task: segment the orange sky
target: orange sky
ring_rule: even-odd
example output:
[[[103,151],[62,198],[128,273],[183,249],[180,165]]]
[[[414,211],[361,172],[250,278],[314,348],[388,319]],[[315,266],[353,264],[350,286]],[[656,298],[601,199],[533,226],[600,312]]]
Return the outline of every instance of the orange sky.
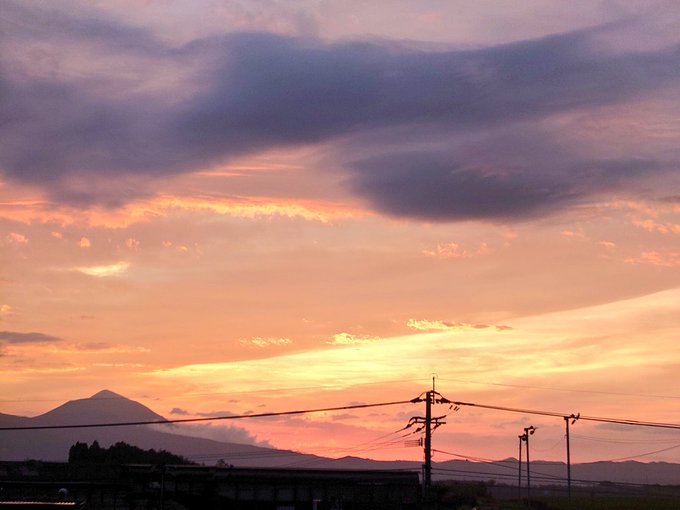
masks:
[[[466,2],[299,2],[295,7],[262,0],[244,6],[236,2],[69,2],[62,7],[5,0],[3,69],[8,121],[0,131],[0,365],[0,412],[32,416],[106,388],[139,401],[168,418],[252,413],[410,399],[430,388],[433,373],[440,393],[452,400],[597,416],[680,423],[677,386],[680,321],[680,112],[677,105],[680,10],[675,2],[592,2],[578,10],[565,1],[473,4]],[[398,442],[379,448],[356,446],[402,428],[423,406],[401,407],[189,427],[192,433],[334,456],[350,454],[385,459],[419,459],[423,452]],[[528,423],[538,426],[531,457],[558,460],[564,458],[563,420],[463,408],[451,413],[434,438],[437,449],[495,460],[515,455],[517,436]],[[573,428],[572,459],[576,462],[625,458],[680,462],[680,437],[676,432],[579,423]]]

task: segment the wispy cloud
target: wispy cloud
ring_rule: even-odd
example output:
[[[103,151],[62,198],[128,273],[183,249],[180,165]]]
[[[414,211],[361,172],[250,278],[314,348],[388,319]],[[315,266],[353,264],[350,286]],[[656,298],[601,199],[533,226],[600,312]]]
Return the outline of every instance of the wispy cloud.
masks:
[[[0,331],[0,340],[12,344],[21,344],[44,343],[49,343],[58,342],[62,340],[61,338],[55,336],[37,332],[26,332]]]
[[[652,219],[638,219],[633,221],[633,224],[650,232],[654,232],[662,234],[673,234],[680,235],[680,223],[664,223],[656,221]]]
[[[332,340],[326,343],[333,345],[360,345],[372,343],[379,341],[380,337],[368,335],[357,335],[344,332],[340,332],[342,333],[335,334]]]
[[[262,441],[246,429],[242,427],[230,425],[220,425],[208,423],[206,424],[181,424],[174,427],[179,433],[196,437],[200,437],[222,442],[231,443],[247,444],[265,447],[273,447],[267,440]],[[228,460],[228,456],[225,452],[225,459]]]
[[[142,346],[120,345],[113,345],[106,342],[88,342],[86,343],[78,343],[70,345],[61,345],[53,350],[56,352],[65,353],[71,353],[75,354],[80,353],[117,354],[134,353],[146,353],[151,352],[151,349]]]
[[[179,196],[159,198],[159,202],[168,210],[183,210],[204,211],[223,215],[246,218],[277,216],[327,222],[333,219],[349,218],[365,214],[341,204],[296,200],[288,200],[277,198],[255,198],[223,197],[206,195],[201,197],[183,197]]]
[[[406,326],[411,329],[421,331],[446,331],[467,330],[494,329],[498,331],[505,331],[513,329],[509,326],[501,325],[493,325],[477,323],[451,322],[439,320],[423,320],[409,319]]]
[[[119,262],[117,263],[108,265],[92,266],[84,266],[75,268],[75,270],[88,276],[101,277],[105,277],[116,276],[125,273],[131,264],[127,262]]]
[[[625,262],[631,264],[645,264],[662,267],[680,267],[680,252],[668,252],[646,251],[636,256],[625,259]]]
[[[260,348],[264,348],[272,346],[280,346],[289,345],[293,343],[291,339],[283,337],[253,337],[246,339],[241,339],[240,342],[242,345],[246,345],[253,346]]]
[[[9,369],[0,369],[0,374],[4,374],[13,377],[21,375],[35,375],[66,374],[82,372],[86,370],[84,367],[71,366],[61,367],[44,367],[35,366],[31,367],[13,367]]]
[[[215,194],[204,194],[200,196],[185,196],[181,194],[169,194],[165,193],[129,201],[119,207],[111,208],[93,206],[84,211],[67,205],[41,200],[36,200],[30,203],[11,202],[9,209],[0,209],[0,217],[29,224],[34,221],[53,222],[66,226],[74,224],[84,224],[90,227],[124,228],[132,225],[187,212],[212,214],[245,219],[259,219],[273,217],[299,219],[324,223],[368,216],[367,212],[343,203],[320,200],[287,199],[275,197],[254,197],[222,196]],[[139,248],[138,240],[130,237],[124,246],[132,250]],[[8,238],[8,242],[18,242]]]
[[[471,328],[458,331],[437,329],[437,334],[421,330],[408,336],[383,338],[378,342],[361,343],[348,348],[330,348],[238,362],[198,364],[151,372],[151,376],[165,380],[199,381],[203,384],[228,389],[245,379],[251,381],[250,392],[286,385],[286,381],[295,380],[299,385],[312,384],[316,388],[344,388],[369,382],[420,380],[424,368],[441,376],[452,371],[451,364],[455,359],[455,372],[467,371],[496,381],[524,379],[546,383],[566,373],[608,377],[609,371],[628,367],[632,370],[645,370],[650,359],[672,369],[678,361],[678,355],[669,355],[668,348],[673,342],[673,332],[665,326],[677,315],[678,291],[674,290],[630,300],[563,312],[516,319],[509,324],[512,328],[500,333],[493,327]],[[631,326],[646,317],[653,326],[654,335],[647,330],[633,334]],[[592,338],[593,324],[609,334],[606,338]],[[624,343],[620,339],[619,332],[631,334]],[[257,379],[256,374],[268,373],[270,377]],[[604,345],[607,350],[606,355],[600,355]],[[443,324],[431,320],[440,329]]]
[[[141,363],[132,363],[110,362],[95,362],[97,363],[92,363],[92,367],[111,368],[116,368],[120,369],[122,368],[126,369],[131,368],[138,369],[144,367],[145,365]]]
[[[14,232],[10,232],[6,237],[7,241],[11,244],[22,245],[28,244],[28,239],[25,235]]]
[[[461,258],[465,259],[480,256],[487,255],[490,253],[490,249],[487,243],[482,243],[474,250],[463,249],[458,243],[450,242],[451,243],[439,244],[433,249],[427,250],[423,250],[424,254],[431,257],[452,258]]]
[[[603,240],[602,241],[598,241],[598,245],[606,249],[607,250],[612,250],[616,249],[617,246],[615,242]]]

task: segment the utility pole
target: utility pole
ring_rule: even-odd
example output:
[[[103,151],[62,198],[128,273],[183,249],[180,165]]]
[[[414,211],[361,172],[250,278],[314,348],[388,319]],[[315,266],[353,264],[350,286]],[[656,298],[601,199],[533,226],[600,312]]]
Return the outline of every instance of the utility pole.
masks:
[[[521,501],[521,480],[522,458],[522,447],[523,435],[519,435],[518,437],[519,441],[518,464],[518,502]]]
[[[531,505],[531,488],[530,469],[529,436],[535,434],[536,427],[532,426],[524,428],[524,440],[526,443],[526,453],[527,475],[527,500],[529,505]]]
[[[518,466],[518,502],[522,501],[521,500],[521,491],[522,469],[522,444],[526,439],[527,435],[526,433],[518,436],[519,440]]]
[[[445,398],[435,390],[435,378],[433,377],[432,389],[413,401],[424,401],[426,405],[425,412],[425,417],[412,417],[406,427],[407,428],[417,423],[423,424],[425,434],[424,447],[423,482],[423,496],[427,504],[431,497],[432,473],[432,433],[438,427],[446,423],[443,420],[445,416],[432,417],[432,404],[452,404],[452,402]]]
[[[425,468],[424,477],[424,485],[427,494],[431,487],[431,462],[432,454],[431,450],[432,430],[432,413],[431,409],[434,397],[434,389],[426,393],[425,433],[424,454],[425,463],[424,470]],[[434,385],[434,377],[433,379],[433,387]]]
[[[566,429],[566,443],[567,465],[568,492],[568,497],[571,498],[571,469],[570,446],[570,419],[572,426],[580,416],[580,412],[576,415],[572,414],[569,416],[564,416],[565,423]]]

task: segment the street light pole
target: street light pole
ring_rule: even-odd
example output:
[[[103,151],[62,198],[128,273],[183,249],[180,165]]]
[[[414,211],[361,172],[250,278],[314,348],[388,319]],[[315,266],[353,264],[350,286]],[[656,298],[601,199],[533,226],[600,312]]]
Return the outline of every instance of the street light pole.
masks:
[[[530,461],[529,436],[535,434],[536,427],[532,426],[524,428],[524,440],[526,443],[526,453],[527,475],[527,498],[529,505],[531,498],[531,490],[530,467]]]

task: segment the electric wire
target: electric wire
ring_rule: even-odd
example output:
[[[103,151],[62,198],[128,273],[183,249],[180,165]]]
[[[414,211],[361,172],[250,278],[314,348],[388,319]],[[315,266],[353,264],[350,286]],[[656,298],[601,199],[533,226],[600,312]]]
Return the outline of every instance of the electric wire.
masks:
[[[566,392],[576,393],[595,394],[619,396],[625,396],[645,398],[676,399],[680,399],[680,396],[672,395],[649,394],[639,393],[631,393],[607,391],[587,390],[572,389],[552,387],[512,384],[483,381],[474,381],[459,379],[455,379],[443,377],[438,377],[438,380],[462,383],[471,384],[477,384],[504,387],[526,389],[542,390]]]
[[[513,459],[500,460],[488,459],[457,454],[440,450],[432,449],[435,451],[444,454],[454,456],[468,460],[472,460],[477,463],[491,465],[513,470],[516,474],[518,468],[517,462]],[[566,481],[565,478],[542,472],[539,470],[532,470],[532,476],[535,473],[547,478],[558,481]],[[548,464],[545,462],[541,462],[541,464]],[[513,465],[505,465],[511,463]]]
[[[620,444],[660,444],[658,445],[666,444],[677,443],[677,439],[613,439],[570,433],[571,438],[587,441]]]
[[[224,395],[228,396],[258,394],[271,394],[310,390],[337,390],[338,384],[327,384],[325,385],[266,388],[251,390],[239,390],[204,392],[188,392],[180,393],[179,396],[184,397],[209,396],[217,396]],[[372,382],[353,383],[346,386],[348,388],[367,386],[403,383],[416,383],[420,384],[423,380],[409,379],[395,379],[391,380],[383,380]],[[76,400],[127,400],[131,398],[139,400],[158,400],[158,398],[151,397],[147,394],[142,395],[115,396],[101,397],[91,397],[83,399],[73,399]],[[13,399],[0,399],[0,403],[41,402],[63,402],[63,399],[51,398],[15,398]]]
[[[240,415],[230,415],[210,417],[156,420],[146,421],[112,422],[102,423],[80,424],[45,425],[25,426],[0,427],[0,431],[37,430],[69,429],[114,427],[148,425],[162,425],[166,424],[200,422],[218,421],[274,417],[281,416],[307,414],[322,412],[328,412],[344,410],[372,408],[407,404],[420,402],[416,399],[398,401],[351,405],[345,406],[299,410]]]
[[[251,418],[261,418],[356,409],[370,408],[417,403],[423,400],[421,396],[408,400],[298,410],[241,415],[233,415],[163,420],[117,422],[99,423],[0,427],[0,431],[67,429],[113,427],[147,425],[159,425],[181,423],[219,421]],[[389,438],[409,428],[414,423],[409,423],[405,427],[363,443],[349,447],[332,449],[337,452],[360,453],[403,446],[401,439],[423,431],[421,427],[395,438]],[[568,414],[549,411],[510,407],[458,401],[454,401],[441,397],[438,403],[469,407],[543,416],[564,418]],[[680,425],[671,423],[664,423],[579,415],[579,420],[637,426],[673,429],[680,429]],[[615,461],[639,458],[680,448],[677,444],[669,447],[639,454],[610,460]],[[270,454],[262,453],[259,458],[274,457],[281,457],[281,453]],[[236,455],[248,458],[258,458],[251,452]],[[433,450],[445,454],[459,456],[461,455],[439,450]],[[592,440],[598,440],[585,436],[581,439]],[[298,452],[289,452],[282,455],[292,455]],[[229,457],[236,458],[233,453],[228,453]],[[216,452],[215,456],[225,456]],[[438,418],[445,419],[449,414]]]
[[[449,401],[448,399],[442,403],[448,403],[460,406],[474,407],[476,408],[494,410],[518,413],[551,417],[558,417],[563,418],[571,415],[568,413],[561,413],[557,412],[536,410],[503,406],[491,405],[457,401]],[[680,431],[680,424],[642,421],[638,420],[611,418],[579,415],[579,420],[606,423],[657,428],[675,429]]]
[[[629,460],[643,457],[676,449],[680,448],[680,444],[678,444],[670,447],[644,453],[635,455],[610,459],[605,460],[605,462],[609,461],[610,462],[614,462],[618,461]]]
[[[534,445],[533,447],[532,445],[532,451],[543,452],[551,451],[557,447],[562,444],[563,441],[560,437],[560,439],[550,446],[545,448],[538,448]]]

